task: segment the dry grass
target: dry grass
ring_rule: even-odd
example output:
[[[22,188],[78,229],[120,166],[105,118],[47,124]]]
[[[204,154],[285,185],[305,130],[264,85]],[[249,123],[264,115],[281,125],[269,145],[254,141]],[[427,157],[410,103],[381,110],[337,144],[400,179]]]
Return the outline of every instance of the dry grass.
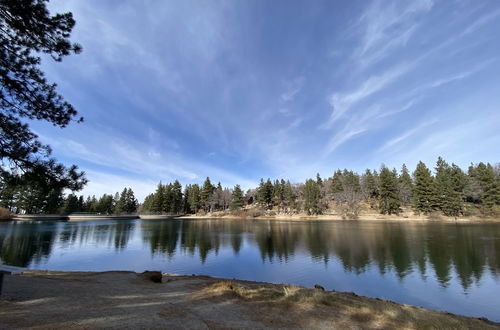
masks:
[[[267,315],[267,320],[278,319],[281,313],[290,313],[295,309],[302,314],[301,318],[295,319],[294,322],[308,322],[319,319],[326,322],[329,318],[332,325],[349,326],[355,324],[365,328],[378,328],[411,329],[418,328],[441,329],[489,329],[499,329],[498,324],[483,320],[427,310],[422,308],[398,304],[394,302],[357,296],[353,293],[345,293],[330,291],[325,292],[317,289],[311,289],[290,285],[279,285],[225,280],[221,280],[214,283],[203,290],[198,298],[207,299],[217,298],[222,299],[236,300],[243,304],[262,305],[266,306],[259,313],[263,319],[266,319],[266,310],[273,315]]]

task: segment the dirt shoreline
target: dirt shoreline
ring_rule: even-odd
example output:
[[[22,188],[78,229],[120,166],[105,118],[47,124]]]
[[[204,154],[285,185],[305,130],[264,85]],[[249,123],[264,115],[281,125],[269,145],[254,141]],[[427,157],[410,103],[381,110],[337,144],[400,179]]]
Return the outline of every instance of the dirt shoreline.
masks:
[[[367,221],[380,222],[384,221],[417,222],[429,222],[433,221],[437,222],[456,223],[483,223],[500,222],[500,218],[463,217],[454,218],[441,215],[437,216],[417,215],[412,214],[398,215],[365,214],[360,214],[357,219],[347,219],[339,215],[314,215],[310,216],[303,214],[295,214],[285,215],[281,214],[273,216],[259,216],[255,217],[247,216],[221,215],[214,213],[203,215],[188,215],[177,217],[175,218],[184,219],[245,219],[268,220],[278,220],[301,221],[310,220],[341,221]]]
[[[62,328],[66,329],[111,328],[270,328],[362,328],[407,329],[422,328],[500,329],[500,324],[481,319],[455,315],[383,300],[358,296],[354,294],[299,287],[238,280],[228,280],[202,276],[188,276],[164,274],[161,283],[154,283],[147,276],[130,272],[81,272],[27,271],[20,275],[5,275],[3,295],[0,299],[0,329],[20,328],[43,329]]]

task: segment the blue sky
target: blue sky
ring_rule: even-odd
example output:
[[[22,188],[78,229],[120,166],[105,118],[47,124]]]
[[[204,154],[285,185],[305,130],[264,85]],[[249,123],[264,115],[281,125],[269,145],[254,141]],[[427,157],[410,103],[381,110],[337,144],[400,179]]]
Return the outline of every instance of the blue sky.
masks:
[[[58,83],[60,91],[86,120],[61,130],[39,121],[31,124],[43,142],[51,144],[55,157],[68,164],[76,164],[86,171],[90,182],[82,193],[100,195],[131,186],[140,199],[153,190],[158,181],[180,180],[183,184],[202,182],[207,175],[229,187],[237,183],[248,189],[257,183],[261,177],[288,178],[296,182],[315,175],[330,176],[338,167],[360,171],[379,167],[381,163],[398,168],[405,162],[412,170],[420,159],[433,166],[438,155],[463,167],[473,162],[498,162],[500,136],[500,4],[498,0],[341,1],[147,1],[51,0],[51,12],[72,11],[77,22],[71,39],[83,45],[82,54],[66,57],[62,63],[44,60],[43,67],[50,81]]]

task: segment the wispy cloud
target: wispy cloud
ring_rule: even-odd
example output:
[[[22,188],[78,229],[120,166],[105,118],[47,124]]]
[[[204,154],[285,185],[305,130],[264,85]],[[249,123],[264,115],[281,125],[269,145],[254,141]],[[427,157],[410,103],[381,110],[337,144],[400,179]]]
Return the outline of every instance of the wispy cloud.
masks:
[[[329,102],[332,108],[333,108],[332,113],[329,119],[326,123],[321,125],[321,128],[325,129],[329,128],[338,120],[348,112],[353,106],[393,83],[402,76],[408,72],[414,67],[414,63],[406,63],[392,68],[382,74],[369,77],[366,81],[357,88],[347,93],[335,93],[330,97]]]
[[[304,84],[304,77],[297,77],[291,81],[286,84],[287,86],[287,90],[283,93],[282,93],[280,97],[283,102],[288,102],[292,101],[295,97],[301,90]]]
[[[363,68],[373,64],[379,60],[387,56],[393,51],[399,47],[405,46],[418,27],[418,23],[415,19],[420,15],[429,11],[433,5],[433,1],[429,0],[419,0],[417,1],[405,2],[397,1],[389,2],[373,1],[361,17],[359,24],[362,30],[362,35],[360,44],[358,48],[354,53],[355,59],[359,60]]]
[[[384,143],[384,145],[379,148],[379,152],[385,151],[401,143],[418,132],[419,132],[425,128],[430,126],[436,123],[438,119],[434,119],[422,123],[414,127],[407,130],[402,134]]]
[[[373,120],[381,116],[381,111],[380,107],[376,106],[368,109],[364,112],[359,114],[352,115],[343,128],[331,137],[323,152],[324,157],[328,156],[333,152],[339,147],[350,140],[366,132],[371,128],[375,127]]]
[[[459,35],[460,37],[463,36],[470,34],[474,32],[480,28],[496,19],[496,18],[500,16],[500,8],[482,16],[464,29]]]
[[[149,2],[145,5],[132,1],[122,1],[118,7],[102,1],[50,1],[50,6],[58,11],[73,11],[77,24],[71,38],[85,46],[83,53],[56,64],[44,64],[49,80],[57,82],[61,93],[88,119],[84,124],[61,131],[38,126],[43,141],[53,145],[56,156],[86,168],[96,191],[123,189],[119,186],[143,177],[146,184],[179,179],[185,184],[202,181],[206,175],[229,186],[239,183],[250,189],[260,177],[286,176],[293,180],[301,180],[323,170],[328,173],[333,166],[349,167],[372,161],[377,165],[412,156],[401,151],[389,153],[403,145],[412,148],[432,135],[438,126],[430,123],[433,118],[454,117],[456,125],[495,105],[497,92],[495,83],[500,72],[497,63],[500,8],[491,2],[415,1],[379,0],[339,6],[334,2],[322,2],[322,11],[297,3],[277,17],[269,8],[277,4],[263,1],[247,2]],[[477,131],[468,130],[462,135],[477,143]],[[449,120],[439,121],[439,130],[451,130]],[[434,152],[431,141],[418,152]],[[109,174],[109,185],[96,186],[97,180],[105,181]],[[450,103],[461,107],[459,112],[446,107]],[[465,98],[476,98],[465,106]],[[451,148],[452,142],[442,141]]]

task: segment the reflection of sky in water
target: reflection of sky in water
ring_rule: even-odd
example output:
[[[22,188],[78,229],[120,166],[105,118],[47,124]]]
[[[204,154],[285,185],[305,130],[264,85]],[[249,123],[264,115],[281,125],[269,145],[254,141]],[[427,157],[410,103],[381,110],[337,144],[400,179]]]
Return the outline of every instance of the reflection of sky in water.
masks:
[[[315,284],[340,291],[353,291],[360,295],[383,298],[409,304],[474,316],[484,316],[500,322],[500,312],[497,305],[497,296],[500,291],[500,281],[497,275],[500,270],[500,224],[457,225],[436,223],[422,224],[339,222],[290,222],[208,220],[198,221],[97,221],[73,223],[13,223],[0,225],[0,256],[4,262],[39,269],[70,270],[131,270],[135,271],[160,270],[164,272],[186,274],[206,274],[212,276],[279,283],[291,283],[311,287]]]

